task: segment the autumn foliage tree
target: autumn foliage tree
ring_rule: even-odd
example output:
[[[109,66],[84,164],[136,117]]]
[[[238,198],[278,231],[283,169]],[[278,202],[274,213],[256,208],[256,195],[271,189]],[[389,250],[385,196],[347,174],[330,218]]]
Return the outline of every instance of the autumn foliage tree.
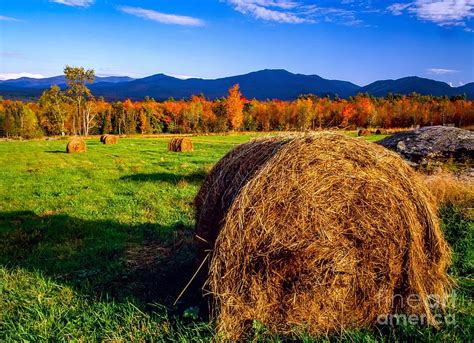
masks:
[[[239,86],[240,85],[236,84],[229,89],[229,93],[225,104],[227,115],[228,120],[230,124],[231,129],[235,130],[239,130],[242,126],[243,122],[243,111],[244,105],[242,100],[242,96],[240,92]]]

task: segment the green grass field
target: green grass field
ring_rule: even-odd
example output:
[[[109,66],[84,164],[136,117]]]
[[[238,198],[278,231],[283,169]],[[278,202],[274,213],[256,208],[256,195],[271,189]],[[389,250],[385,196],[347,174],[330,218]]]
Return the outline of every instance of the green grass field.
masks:
[[[195,151],[191,153],[172,153],[167,151],[167,138],[127,138],[112,146],[102,145],[98,139],[87,140],[88,153],[75,155],[65,153],[66,141],[28,141],[0,142],[0,341],[94,341],[103,340],[126,341],[209,341],[214,335],[213,324],[208,319],[206,302],[201,299],[198,285],[193,284],[175,307],[173,302],[195,271],[193,243],[193,199],[211,166],[234,146],[252,139],[255,134],[193,137]],[[455,262],[450,274],[458,281],[455,306],[448,310],[455,316],[455,323],[436,329],[417,326],[382,327],[369,331],[350,332],[329,337],[301,337],[302,340],[404,341],[410,337],[419,340],[470,341],[474,340],[473,278],[474,230],[473,223],[455,208],[441,210],[446,235],[455,252]],[[277,341],[284,338],[266,336],[265,329],[256,324],[253,339]],[[372,136],[365,139],[374,140],[380,137]]]

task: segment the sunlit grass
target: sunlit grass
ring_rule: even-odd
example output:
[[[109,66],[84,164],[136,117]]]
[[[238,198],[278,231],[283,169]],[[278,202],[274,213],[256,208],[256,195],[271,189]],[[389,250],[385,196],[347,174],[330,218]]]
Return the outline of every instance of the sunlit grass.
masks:
[[[127,138],[112,146],[101,145],[98,139],[87,140],[88,153],[73,155],[64,153],[67,141],[22,141],[0,142],[0,341],[57,341],[61,340],[94,341],[109,340],[116,341],[211,340],[214,325],[207,320],[207,304],[200,299],[198,289],[194,285],[175,307],[173,302],[194,271],[192,242],[194,219],[192,201],[203,179],[214,163],[234,146],[250,140],[254,135],[200,136],[193,137],[194,153],[172,153],[167,151],[167,138]],[[472,339],[474,331],[472,297],[474,287],[472,281],[473,223],[452,207],[443,211],[444,228],[455,251],[455,263],[451,274],[460,282],[456,292],[461,300],[455,311],[457,324],[437,330],[420,327],[383,328],[374,331],[350,332],[324,339],[365,341],[396,340],[402,341],[412,336],[420,340],[428,339],[456,341]],[[258,337],[274,340],[281,338],[265,336],[264,332],[257,332]],[[382,137],[374,135],[360,139],[376,140]],[[300,337],[308,341],[315,337]]]

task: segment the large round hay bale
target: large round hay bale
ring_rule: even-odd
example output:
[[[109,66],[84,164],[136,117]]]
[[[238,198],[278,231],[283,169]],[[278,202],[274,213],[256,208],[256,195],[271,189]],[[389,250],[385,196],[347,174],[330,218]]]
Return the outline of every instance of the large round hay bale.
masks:
[[[86,152],[87,148],[85,141],[81,139],[77,138],[74,138],[68,142],[67,147],[66,149],[67,153],[79,153]]]
[[[270,332],[287,335],[300,331],[317,334],[375,325],[380,316],[400,312],[422,315],[426,322],[435,324],[429,302],[429,294],[445,299],[450,283],[446,272],[450,259],[450,251],[442,235],[432,197],[415,172],[395,154],[377,145],[333,133],[321,133],[310,135],[257,140],[238,147],[223,158],[210,173],[196,199],[197,213],[196,235],[211,254],[207,286],[213,297],[213,312],[216,316],[219,334],[230,340],[240,339],[251,331],[253,321],[260,321]],[[408,296],[420,297],[418,303],[407,306]]]
[[[118,137],[114,135],[106,135],[103,140],[103,143],[107,145],[117,144],[118,142]]]
[[[252,142],[237,146],[216,164],[204,182],[194,201],[196,210],[196,242],[199,246],[199,260],[207,254],[207,250],[211,249],[216,239],[226,212],[231,205],[240,190],[259,168],[281,148],[281,146],[290,140],[276,137],[254,139]]]
[[[382,128],[378,128],[375,132],[376,135],[385,135],[387,134],[387,130]]]
[[[360,129],[358,132],[358,136],[367,136],[371,135],[371,134],[370,130],[366,129]]]
[[[105,135],[101,135],[100,140],[101,143],[104,143],[105,138],[109,135],[107,134],[103,134]]]
[[[191,139],[187,137],[175,137],[170,140],[168,144],[168,149],[169,151],[178,152],[186,152],[193,151],[193,145]]]

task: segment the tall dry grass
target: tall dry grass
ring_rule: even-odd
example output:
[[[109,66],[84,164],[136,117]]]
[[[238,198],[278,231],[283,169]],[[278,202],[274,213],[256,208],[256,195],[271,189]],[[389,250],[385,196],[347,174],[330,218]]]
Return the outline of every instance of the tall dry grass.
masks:
[[[462,176],[447,172],[442,172],[432,175],[421,175],[427,187],[435,197],[439,207],[446,206],[455,206],[461,208],[468,214],[470,218],[474,218],[474,178],[469,176]]]

